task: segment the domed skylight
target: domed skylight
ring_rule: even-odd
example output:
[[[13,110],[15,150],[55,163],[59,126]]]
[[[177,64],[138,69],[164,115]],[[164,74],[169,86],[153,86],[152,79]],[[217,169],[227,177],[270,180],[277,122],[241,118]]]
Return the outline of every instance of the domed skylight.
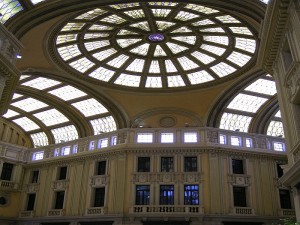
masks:
[[[183,3],[163,2],[150,2],[148,3],[135,3],[112,5],[94,9],[77,16],[61,25],[60,31],[56,34],[55,45],[60,59],[64,61],[64,65],[74,73],[113,85],[153,89],[182,87],[196,85],[220,79],[233,74],[246,66],[253,56],[256,50],[256,41],[251,29],[238,18],[216,9],[200,5]]]

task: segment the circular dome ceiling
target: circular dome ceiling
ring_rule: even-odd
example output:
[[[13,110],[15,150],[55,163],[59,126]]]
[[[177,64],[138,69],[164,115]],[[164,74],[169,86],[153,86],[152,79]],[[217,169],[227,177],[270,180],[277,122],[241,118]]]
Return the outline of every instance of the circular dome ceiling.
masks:
[[[61,25],[59,31],[55,35],[54,44],[58,61],[63,63],[65,68],[85,78],[89,77],[91,81],[98,81],[103,84],[143,89],[166,89],[173,90],[177,88],[198,86],[208,82],[212,83],[228,76],[236,74],[248,65],[256,50],[256,41],[251,29],[238,18],[216,9],[196,4],[165,2],[144,2],[112,5],[96,8],[76,16]]]

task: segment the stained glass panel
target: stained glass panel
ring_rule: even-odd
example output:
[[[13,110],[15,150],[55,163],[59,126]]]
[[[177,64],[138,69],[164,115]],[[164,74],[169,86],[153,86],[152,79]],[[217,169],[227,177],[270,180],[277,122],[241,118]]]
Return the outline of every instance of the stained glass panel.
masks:
[[[162,82],[161,77],[147,77],[147,78],[146,82],[145,87],[150,88],[161,88],[162,86]]]
[[[15,111],[8,109],[7,111],[3,116],[3,117],[8,118],[9,118],[19,115],[19,113]]]
[[[121,74],[117,79],[115,82],[115,84],[117,84],[127,86],[138,87],[140,83],[140,78],[141,78],[140,76],[136,76],[125,74]]]
[[[268,127],[267,131],[267,135],[278,137],[284,137],[284,134],[283,125],[281,121],[271,121]]]
[[[249,91],[264,94],[269,95],[273,95],[277,93],[275,82],[270,80],[262,79],[258,79],[252,83],[247,87],[244,89],[247,91]]]
[[[62,83],[51,79],[40,77],[23,83],[20,85],[25,86],[26,86],[34,88],[39,90],[43,90],[54,86],[59,84]]]

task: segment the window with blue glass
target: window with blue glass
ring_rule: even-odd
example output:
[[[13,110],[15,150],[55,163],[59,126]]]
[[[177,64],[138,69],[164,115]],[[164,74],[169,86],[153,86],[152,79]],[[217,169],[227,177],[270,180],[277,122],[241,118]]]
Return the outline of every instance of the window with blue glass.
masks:
[[[150,185],[137,185],[136,188],[136,200],[135,204],[138,205],[149,205],[150,203]]]
[[[197,185],[184,185],[184,204],[187,205],[199,205],[199,186]]]
[[[174,205],[174,185],[161,185],[160,188],[160,205]]]

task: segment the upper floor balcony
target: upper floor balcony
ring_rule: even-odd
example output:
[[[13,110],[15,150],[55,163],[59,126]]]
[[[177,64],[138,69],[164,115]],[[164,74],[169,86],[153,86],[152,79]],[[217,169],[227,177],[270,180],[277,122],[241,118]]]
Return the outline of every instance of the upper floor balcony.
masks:
[[[121,129],[117,131],[79,139],[77,140],[47,146],[43,146],[36,148],[28,149],[0,142],[1,156],[21,161],[32,162],[60,157],[66,157],[86,152],[97,151],[111,151],[122,148],[126,149],[147,148],[221,148],[225,150],[250,151],[252,152],[272,154],[285,154],[285,140],[282,138],[256,134],[252,134],[206,127],[197,127],[192,128],[179,128],[173,129],[147,128]]]

